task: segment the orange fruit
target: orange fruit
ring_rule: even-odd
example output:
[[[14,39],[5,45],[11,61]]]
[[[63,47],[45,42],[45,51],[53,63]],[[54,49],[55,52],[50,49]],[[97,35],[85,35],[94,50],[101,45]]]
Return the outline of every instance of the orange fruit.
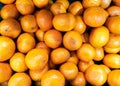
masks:
[[[25,32],[31,32],[29,33],[33,32],[36,32],[38,28],[38,27],[35,16],[33,15],[27,15],[23,16],[20,20],[21,26],[22,26],[22,30]]]
[[[5,61],[11,58],[11,56],[15,53],[15,49],[16,49],[14,41],[8,37],[4,36],[0,36],[0,62]]]
[[[116,34],[120,34],[120,29],[119,31],[120,25],[120,16],[111,16],[110,18],[109,16],[105,24],[108,28],[110,32]]]
[[[49,0],[33,0],[34,5],[39,8],[42,8],[48,5]]]
[[[85,72],[85,77],[87,81],[88,82],[92,85],[96,86],[100,86],[104,84],[106,82],[107,78],[107,74],[103,67],[99,65],[95,64],[94,64],[90,66],[89,66]]]
[[[56,0],[56,2],[62,3],[65,8],[65,9],[69,9],[68,8],[70,4],[68,0]]]
[[[78,73],[75,79],[70,82],[72,86],[86,86],[86,82],[87,83],[83,72],[78,72]]]
[[[25,62],[25,55],[23,53],[17,52],[10,58],[9,62],[10,60],[10,65],[12,69],[13,70],[17,72],[23,72],[27,70],[28,69]]]
[[[93,59],[95,56],[96,55],[95,48],[91,45],[87,43],[86,43],[82,44],[82,45],[77,51],[76,50],[78,58],[83,61],[88,62],[92,60],[93,60]]]
[[[41,86],[65,86],[65,79],[61,72],[57,70],[52,69],[48,71],[42,76],[41,81]]]
[[[107,9],[107,13],[108,12],[110,16],[115,16],[119,15],[120,17],[120,7],[118,6],[111,6]]]
[[[44,34],[45,32],[43,30],[39,29],[35,32],[35,35],[38,41],[43,41],[44,39]]]
[[[101,5],[100,6],[105,9],[109,7],[112,1],[113,0],[101,0]]]
[[[105,70],[107,74],[109,74],[111,70],[109,67],[103,64],[99,65],[102,66]]]
[[[113,3],[118,6],[120,7],[120,0],[113,0]]]
[[[71,51],[73,51],[79,49],[82,44],[82,37],[80,33],[76,31],[72,30],[73,31],[69,31],[64,34],[63,39],[63,43],[64,47]]]
[[[104,47],[104,51],[107,53],[118,53],[120,50],[120,48],[116,48]]]
[[[86,30],[87,27],[83,20],[82,16],[75,16],[76,20],[76,25],[73,30],[77,31],[81,34],[83,34]]]
[[[78,73],[78,70],[77,65],[71,62],[65,62],[67,63],[63,63],[60,67],[59,69],[60,71],[64,76],[66,80],[71,80],[75,79]]]
[[[53,25],[56,30],[63,31],[63,32],[72,30],[74,28],[76,24],[76,20],[74,15],[70,13],[63,13],[61,14],[55,15],[53,18]]]
[[[74,15],[81,15],[83,11],[83,7],[80,1],[75,1],[71,3],[68,9],[68,12],[72,13]]]
[[[6,4],[10,4],[14,2],[16,0],[0,0],[1,3]]]
[[[107,11],[102,8],[103,7],[93,6],[95,7],[90,7],[85,10],[83,14],[83,19],[85,23],[86,24],[91,27],[97,27],[102,26],[105,22],[108,16],[108,15]],[[93,0],[90,0],[91,1]],[[98,1],[99,1],[100,0],[98,0]],[[92,20],[92,21],[91,22],[91,20]],[[88,0],[87,0],[87,1],[88,1]]]
[[[48,54],[45,49],[39,48],[35,48],[31,50],[26,54],[25,59],[26,64],[28,68],[32,70],[36,70],[43,69],[48,62]]]
[[[36,15],[36,19],[37,23],[41,30],[46,31],[51,29],[52,27],[52,20],[53,16],[51,12],[52,11],[50,11],[46,9],[41,9],[43,10],[38,11]]]
[[[42,76],[48,71],[48,65],[46,65],[43,69],[35,70],[29,70],[29,74],[32,79],[32,80],[36,81],[40,81]]]
[[[11,78],[10,78],[8,82],[8,86],[31,86],[31,82],[32,83],[30,78],[28,74],[24,73],[17,73],[13,74]]]
[[[108,78],[107,81],[108,85],[113,86],[119,86],[120,84],[119,79],[120,81],[120,70],[118,68],[117,70],[113,70],[108,74]]]
[[[65,62],[69,59],[70,55],[70,53],[66,48],[60,47],[58,48],[57,48],[51,51],[50,58],[54,65],[55,64],[61,64]]]
[[[47,46],[54,49],[55,48],[59,47],[61,45],[62,41],[62,33],[57,30],[53,29],[49,30],[44,33],[44,41]]]
[[[23,52],[21,53],[26,53],[35,47],[35,40],[33,36],[31,34],[27,33],[24,33],[20,34],[20,35],[17,39],[17,47],[18,51]]]
[[[34,10],[35,9],[34,4],[32,0],[16,0],[15,5],[16,3],[17,10],[23,15],[25,15],[32,14]]]
[[[10,78],[12,74],[12,70],[9,64],[4,62],[5,63],[0,63],[0,83],[2,83],[10,79]]]
[[[0,31],[1,35],[6,36],[13,38],[17,38],[18,36],[21,32],[21,27],[18,21],[13,18],[8,18],[3,20],[2,20],[0,24]]]
[[[108,28],[107,28],[104,26],[99,26],[101,27],[97,27],[93,29],[92,30],[89,37],[89,41],[91,45],[97,48],[104,47],[102,46],[106,45],[109,40],[109,32]]]
[[[1,17],[2,19],[13,18],[18,18],[19,14],[19,13],[15,5],[16,4],[7,4],[9,5],[4,5],[1,10]]]
[[[120,68],[120,55],[118,54],[106,54],[103,59],[103,63],[110,68]]]

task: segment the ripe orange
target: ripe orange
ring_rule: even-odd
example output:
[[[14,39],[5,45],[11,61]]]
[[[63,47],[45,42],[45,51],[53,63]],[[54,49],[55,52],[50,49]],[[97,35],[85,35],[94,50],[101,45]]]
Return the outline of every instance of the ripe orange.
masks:
[[[35,35],[38,41],[44,41],[44,34],[45,32],[43,30],[39,29],[35,32]]]
[[[70,4],[68,0],[56,0],[56,2],[62,3],[65,8],[65,9],[69,9],[68,8]]]
[[[0,0],[1,3],[6,4],[10,4],[14,2],[16,0]]]
[[[34,5],[39,8],[42,8],[48,5],[49,0],[33,0]]]
[[[30,78],[28,74],[24,73],[17,73],[13,74],[11,78],[10,78],[8,82],[8,86],[31,86],[31,82],[32,83]]]
[[[65,79],[61,72],[57,70],[52,69],[48,71],[42,76],[41,81],[41,86],[65,86]]]
[[[10,78],[12,74],[12,70],[9,64],[4,62],[5,63],[0,63],[0,83],[4,82],[10,79]]]
[[[111,70],[109,67],[103,64],[99,65],[102,66],[105,70],[107,74],[109,74]]]
[[[115,16],[119,15],[120,17],[120,7],[118,6],[111,6],[107,9],[107,13],[108,12],[110,16]]]
[[[101,0],[101,5],[100,6],[105,9],[109,7],[112,1],[113,0]]]
[[[0,62],[5,61],[11,58],[11,56],[15,53],[15,49],[16,49],[14,41],[8,37],[4,36],[0,36]]]

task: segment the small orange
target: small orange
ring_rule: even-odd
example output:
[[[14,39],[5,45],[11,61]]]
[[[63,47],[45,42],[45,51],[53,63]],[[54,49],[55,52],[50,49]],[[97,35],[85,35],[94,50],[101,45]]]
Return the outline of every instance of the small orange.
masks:
[[[112,1],[113,0],[101,0],[101,5],[100,6],[105,9],[109,7]]]
[[[69,31],[64,34],[63,39],[63,43],[64,47],[71,51],[73,51],[79,49],[82,44],[82,37],[80,33],[74,30],[70,31]]]
[[[48,71],[42,76],[41,81],[41,86],[65,86],[65,79],[61,72],[57,70],[52,69]]]
[[[35,47],[35,40],[33,36],[31,34],[27,33],[24,33],[20,34],[20,35],[17,39],[17,47],[18,51],[23,52],[21,53],[26,53]]]
[[[28,69],[25,62],[25,55],[23,53],[17,52],[10,58],[10,65],[12,69],[13,70],[17,72],[23,72],[27,70]]]
[[[82,44],[82,45],[77,51],[77,55],[79,59],[83,61],[88,62],[92,60],[93,60],[93,59],[95,56],[96,55],[95,48],[91,45],[87,43],[86,43]]]
[[[70,55],[70,52],[66,49],[62,47],[58,47],[60,48],[57,48],[51,51],[50,57],[52,62],[55,64],[61,64],[65,62],[69,59]]]
[[[77,65],[71,62],[68,62],[64,63],[61,65],[59,71],[60,69],[60,71],[64,76],[66,80],[71,80],[75,79],[78,73],[78,70]]]
[[[42,8],[48,5],[49,0],[33,0],[34,5],[39,8]]]
[[[108,12],[110,16],[115,16],[119,15],[120,17],[120,7],[118,6],[117,6],[113,5],[115,6],[111,6],[107,9],[107,13]]]
[[[16,0],[0,0],[1,3],[6,4],[11,4]]]
[[[43,69],[48,62],[48,54],[45,49],[39,48],[35,48],[31,50],[26,54],[25,59],[26,64],[28,68],[32,70],[36,70]]]
[[[119,46],[118,48],[116,48],[104,47],[104,51],[107,53],[118,53],[120,50]]]
[[[65,8],[65,9],[69,9],[68,8],[70,4],[68,0],[56,0],[56,2],[62,3]]]
[[[47,46],[54,49],[55,48],[59,47],[61,45],[62,41],[62,33],[60,31],[53,29],[49,30],[44,33],[44,41]]]
[[[8,37],[4,36],[0,36],[0,62],[3,61],[5,61],[11,58],[11,57],[15,52],[16,47],[14,41]]]
[[[120,7],[120,0],[113,0],[113,3],[118,6]]]
[[[99,65],[102,66],[105,70],[107,74],[109,74],[111,70],[109,67],[103,64]]]
[[[28,74],[24,73],[16,73],[14,74],[13,74],[11,78],[10,78],[8,82],[8,86],[31,86],[32,81],[31,80]]]
[[[9,80],[12,75],[12,70],[9,64],[4,62],[5,63],[0,63],[0,83],[2,83],[8,80]]]
[[[44,41],[44,34],[45,32],[43,30],[39,29],[35,32],[35,35],[38,41]]]

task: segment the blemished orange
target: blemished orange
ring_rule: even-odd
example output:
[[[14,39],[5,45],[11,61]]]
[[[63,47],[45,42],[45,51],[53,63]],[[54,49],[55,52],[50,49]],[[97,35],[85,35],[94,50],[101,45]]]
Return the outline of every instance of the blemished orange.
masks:
[[[83,11],[83,6],[80,1],[75,1],[71,3],[68,9],[68,12],[72,13],[74,15],[81,15]]]
[[[19,14],[19,13],[15,5],[16,4],[7,4],[9,5],[4,5],[1,10],[1,17],[2,19],[13,18],[18,18]]]
[[[79,49],[82,44],[82,37],[80,33],[77,31],[74,30],[66,32],[63,36],[63,43],[64,47],[71,51],[73,51]]]
[[[13,70],[17,72],[23,72],[27,70],[28,69],[25,62],[25,55],[24,54],[20,52],[15,52],[17,53],[14,53],[12,57],[11,57],[9,61],[10,65],[10,66],[12,69]]]
[[[1,3],[6,4],[11,4],[16,0],[0,0]]]
[[[76,20],[74,15],[70,13],[64,13],[56,15],[53,17],[53,22],[52,20],[54,28],[57,30],[64,32],[72,30],[75,26],[76,24]]]
[[[100,6],[105,9],[109,7],[112,1],[113,0],[101,0],[101,5]]]
[[[113,70],[108,74],[108,78],[107,81],[108,85],[113,86],[120,86],[120,81],[119,83],[120,79],[120,70],[118,69],[114,70]]]
[[[78,73],[78,70],[77,65],[71,62],[66,62],[62,64],[59,69],[60,71],[64,76],[66,80],[71,80],[75,79]]]
[[[51,61],[55,64],[61,64],[67,61],[70,57],[70,53],[67,49],[63,47],[58,47],[60,48],[57,48],[51,51],[50,57]]]
[[[43,69],[35,70],[29,70],[29,74],[33,81],[41,81],[41,77],[47,72],[49,68],[47,64]]]
[[[31,86],[32,82],[30,76],[26,73],[17,73],[13,74],[11,78],[10,78],[8,82],[8,86]]]
[[[44,33],[46,32],[40,29],[38,29],[35,33],[35,35],[38,41],[44,41]]]
[[[82,45],[76,52],[79,59],[83,61],[88,62],[92,60],[94,59],[92,58],[94,58],[96,54],[95,49],[92,45],[88,43],[86,43],[82,44]]]
[[[89,37],[89,41],[92,46],[96,48],[99,48],[105,46],[109,40],[109,33],[110,35],[108,28],[104,26],[100,26],[100,27],[93,28],[91,32]]]
[[[85,72],[85,77],[87,81],[88,82],[92,85],[96,86],[100,86],[104,84],[106,82],[107,78],[107,74],[105,70],[102,66],[96,64],[92,64],[94,65],[89,66]]]
[[[53,16],[51,12],[52,11],[50,11],[46,9],[41,9],[43,10],[38,11],[36,15],[36,20],[38,25],[41,30],[46,31],[51,29],[52,27],[52,22]]]
[[[65,8],[65,9],[69,9],[68,8],[70,4],[68,0],[56,0],[56,2],[62,3]]]
[[[32,70],[36,70],[43,69],[48,62],[49,56],[48,58],[48,54],[46,50],[41,48],[35,48],[31,50],[26,54],[25,59],[26,64],[28,68]]]
[[[12,70],[9,64],[4,62],[2,63],[0,63],[0,83],[2,83],[8,80],[9,80],[12,75]]]
[[[15,38],[17,38],[21,32],[21,28],[20,24],[16,19],[12,18],[9,18],[2,20],[0,24],[0,34],[4,36],[7,36],[14,39]]]
[[[83,72],[78,72],[77,76],[76,77],[76,78],[71,81],[70,82],[71,85],[74,86],[86,86],[87,83]]]
[[[108,12],[110,16],[120,16],[120,7],[118,6],[117,6],[113,5],[115,6],[111,6],[107,9],[107,13]]]
[[[63,75],[60,71],[53,69],[52,69],[48,71],[42,76],[41,81],[41,86],[65,86],[65,79]]]
[[[21,53],[26,53],[35,47],[35,38],[29,33],[24,33],[20,34],[20,35],[17,39],[17,47],[18,51],[23,52]]]
[[[109,74],[111,70],[109,67],[103,64],[100,64],[100,66],[102,66],[105,70],[107,74]]]
[[[36,32],[38,28],[38,27],[35,16],[33,15],[27,15],[23,16],[20,20],[21,26],[22,26],[22,30],[25,32],[30,32],[28,33]]]
[[[103,59],[103,63],[110,68],[120,68],[120,55],[118,54],[106,54]]]
[[[34,5],[39,8],[42,8],[48,5],[49,0],[33,0]]]
[[[8,37],[4,36],[0,36],[0,62],[5,61],[11,58],[11,57],[15,52],[16,48],[15,43],[13,40]]]
[[[103,7],[93,6],[95,7],[90,7],[85,10],[83,14],[83,19],[85,23],[86,24],[91,27],[97,27],[102,26],[105,22],[108,16],[108,15],[107,11],[102,8]],[[92,20],[92,21],[91,22],[91,20]]]
[[[54,49],[60,46],[62,42],[62,33],[60,31],[53,29],[49,30],[44,33],[44,41],[47,46]]]
[[[15,4],[16,4],[17,9],[22,15],[26,15],[31,14],[33,13],[35,8],[34,5],[33,1],[29,0],[16,0]]]
[[[113,0],[113,3],[118,6],[120,7],[120,0]]]

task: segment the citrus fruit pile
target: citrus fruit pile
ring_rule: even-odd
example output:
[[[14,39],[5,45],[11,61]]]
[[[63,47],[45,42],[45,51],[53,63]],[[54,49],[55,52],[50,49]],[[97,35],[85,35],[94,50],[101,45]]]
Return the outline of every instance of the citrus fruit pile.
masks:
[[[53,2],[52,0],[0,0],[1,3],[5,5],[0,9],[0,15],[2,19],[0,22],[0,86],[60,86],[87,86],[85,85],[100,86],[106,85],[115,86],[120,86],[120,0],[79,0],[71,2],[67,0],[57,0]]]

